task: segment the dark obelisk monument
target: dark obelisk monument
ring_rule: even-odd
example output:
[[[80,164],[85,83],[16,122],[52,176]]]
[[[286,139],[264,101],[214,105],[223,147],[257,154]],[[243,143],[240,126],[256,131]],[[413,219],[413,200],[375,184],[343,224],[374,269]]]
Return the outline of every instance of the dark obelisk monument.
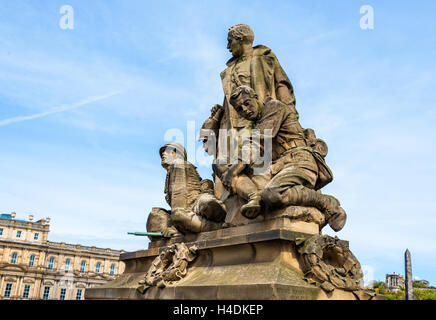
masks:
[[[409,250],[407,249],[405,253],[405,300],[414,300],[413,290],[412,269],[411,262],[411,258]]]

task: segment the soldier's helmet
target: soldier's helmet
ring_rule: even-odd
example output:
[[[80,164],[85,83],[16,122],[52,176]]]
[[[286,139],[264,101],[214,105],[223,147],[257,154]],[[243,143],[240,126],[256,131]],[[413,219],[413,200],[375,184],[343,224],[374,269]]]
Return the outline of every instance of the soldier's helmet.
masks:
[[[187,153],[184,147],[180,143],[172,142],[166,144],[159,149],[159,153],[161,157],[165,151],[175,151],[175,152],[183,157],[186,162],[187,158]]]

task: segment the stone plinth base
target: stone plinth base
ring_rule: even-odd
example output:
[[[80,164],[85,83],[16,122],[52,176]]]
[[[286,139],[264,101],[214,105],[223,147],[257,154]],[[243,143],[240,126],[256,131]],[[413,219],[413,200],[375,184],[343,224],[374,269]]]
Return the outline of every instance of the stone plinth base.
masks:
[[[121,255],[120,260],[127,264],[124,273],[117,279],[101,287],[86,289],[86,299],[180,299],[235,300],[246,299],[269,300],[273,299],[291,300],[348,299],[346,300],[372,299],[362,291],[354,292],[337,289],[327,293],[318,287],[305,281],[299,254],[296,249],[297,242],[310,238],[313,234],[301,232],[302,230],[317,231],[309,222],[292,222],[282,217],[277,219],[193,235],[179,237],[169,240],[152,241],[148,250],[142,250]],[[197,245],[197,258],[189,264],[188,271],[184,278],[163,288],[151,287],[142,294],[136,289],[161,249],[165,246],[177,242],[184,242],[187,246]]]

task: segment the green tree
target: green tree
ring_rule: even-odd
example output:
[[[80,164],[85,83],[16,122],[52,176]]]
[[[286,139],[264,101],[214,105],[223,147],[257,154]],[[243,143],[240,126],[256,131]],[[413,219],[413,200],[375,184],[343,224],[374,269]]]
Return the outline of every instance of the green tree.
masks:
[[[414,298],[417,300],[436,300],[436,291],[434,290],[423,290],[415,289],[414,292]]]
[[[373,285],[374,290],[380,294],[385,294],[387,291],[385,285],[385,283],[380,281],[378,282],[374,282]]]
[[[414,299],[417,300],[436,300],[436,290],[425,290],[415,289],[414,292]],[[385,295],[387,300],[405,300],[405,291],[401,290],[397,291],[399,292],[387,292]]]
[[[387,300],[405,300],[405,292],[401,290],[397,291],[399,292],[389,292],[385,294]]]
[[[427,287],[424,283],[420,282],[413,282],[413,287],[416,288],[427,288]]]

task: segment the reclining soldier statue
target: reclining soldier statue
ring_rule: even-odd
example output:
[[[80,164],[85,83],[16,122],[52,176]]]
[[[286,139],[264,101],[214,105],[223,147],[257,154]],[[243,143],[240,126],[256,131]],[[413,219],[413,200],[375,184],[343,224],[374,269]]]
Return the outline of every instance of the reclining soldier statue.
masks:
[[[171,211],[160,208],[153,208],[149,216],[147,223],[147,232],[160,232],[165,237],[170,237],[182,233],[196,233],[220,229],[225,218],[226,212],[224,204],[213,195],[213,181],[206,179],[201,179],[195,167],[191,163],[187,161],[187,155],[183,145],[176,143],[169,143],[160,148],[161,164],[167,171],[165,186],[165,197],[167,202],[171,208]]]

